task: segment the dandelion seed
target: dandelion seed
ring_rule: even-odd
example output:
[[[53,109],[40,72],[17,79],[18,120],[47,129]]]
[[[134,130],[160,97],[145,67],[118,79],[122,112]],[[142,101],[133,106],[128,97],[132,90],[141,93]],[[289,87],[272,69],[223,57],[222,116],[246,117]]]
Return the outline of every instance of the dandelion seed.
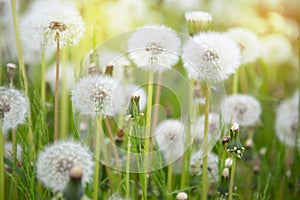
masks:
[[[261,107],[259,102],[253,97],[249,95],[243,94],[237,94],[226,97],[223,102],[224,103],[221,103],[222,108],[222,112],[224,119],[227,123],[233,122],[233,121],[238,123],[239,125],[244,126],[250,126],[254,125],[258,123],[261,112]]]
[[[139,67],[148,70],[152,70],[156,72],[162,72],[169,69],[178,62],[179,58],[180,46],[181,42],[175,31],[163,26],[155,25],[151,25],[153,26],[148,26],[137,29],[132,35],[128,42],[128,46],[129,56],[134,63]]]
[[[81,167],[82,171],[82,183],[83,187],[86,183],[90,183],[92,179],[94,165],[92,155],[86,148],[79,143],[72,141],[59,141],[51,145],[47,146],[38,156],[36,165],[36,169],[37,179],[46,187],[50,189],[54,192],[58,192],[63,191],[70,178],[70,172],[73,167],[77,166]]]
[[[208,161],[207,159],[208,164],[207,166],[208,172],[208,176],[210,181],[213,182],[217,182],[218,180],[218,156],[213,153],[209,152],[207,155]],[[202,150],[200,150],[192,154],[191,159],[190,166],[190,170],[193,175],[201,175],[202,173],[203,162],[203,158],[204,154]]]
[[[124,105],[124,97],[121,86],[119,85],[117,81],[110,77],[106,76],[88,76],[81,79],[76,85],[72,93],[72,97],[73,109],[81,114],[85,116],[89,116],[93,118],[97,115],[104,116],[104,117],[108,116],[112,116],[121,111]]]
[[[258,57],[260,52],[259,47],[259,41],[257,36],[251,31],[247,29],[240,27],[234,27],[236,28],[231,28],[225,33],[236,42],[240,48],[241,52],[241,62],[242,64],[246,64],[250,62],[254,62]]]
[[[155,137],[160,150],[162,151],[165,160],[167,164],[170,164],[182,156],[184,152],[185,132],[185,127],[183,123],[177,120],[169,119],[160,123],[157,127],[155,133]]]
[[[298,106],[299,93],[295,93],[295,95],[291,98],[284,100],[278,107],[276,113],[275,127],[276,133],[277,138],[288,146],[293,147],[297,144],[299,148],[300,146],[300,136],[296,141],[297,131],[299,120],[298,112],[299,104]]]
[[[182,57],[184,62],[184,66],[188,73],[189,78],[198,79],[207,81],[212,82],[219,82],[227,79],[229,75],[233,74],[240,64],[240,59],[241,57],[239,47],[229,37],[224,34],[213,32],[209,33],[201,33],[193,37],[184,45],[183,50]]]
[[[14,89],[9,89],[4,87],[0,87],[0,117],[2,120],[2,129],[3,133],[5,133],[10,129],[16,129],[18,125],[25,123],[25,119],[29,112],[29,101],[21,91]]]

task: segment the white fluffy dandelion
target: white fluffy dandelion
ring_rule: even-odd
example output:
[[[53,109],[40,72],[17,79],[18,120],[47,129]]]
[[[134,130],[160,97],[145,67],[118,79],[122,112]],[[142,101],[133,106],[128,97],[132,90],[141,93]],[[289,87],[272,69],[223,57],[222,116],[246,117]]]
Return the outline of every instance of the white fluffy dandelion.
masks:
[[[52,2],[33,2],[38,4],[38,6],[33,5],[25,18],[22,22],[20,26],[21,32],[23,36],[23,41],[26,45],[26,39],[29,44],[38,46],[36,47],[40,49],[40,45],[44,46],[47,45],[52,46],[56,46],[56,34],[59,33],[59,40],[61,45],[71,45],[75,44],[80,40],[83,35],[84,29],[84,23],[82,18],[77,10],[73,6],[59,2],[54,1]]]
[[[225,33],[236,42],[240,48],[241,52],[241,63],[246,64],[250,62],[254,62],[258,57],[260,52],[259,47],[259,41],[257,36],[251,31],[245,28],[239,27],[233,27],[235,28],[231,28]]]
[[[226,97],[221,105],[222,107],[222,112],[224,119],[227,123],[235,122],[239,124],[241,126],[249,126],[254,125],[259,122],[260,118],[259,118],[262,111],[261,112],[261,107],[259,101],[252,96],[244,94],[237,94]]]
[[[3,133],[5,133],[10,129],[16,129],[18,125],[25,123],[26,116],[28,115],[29,111],[29,103],[28,98],[22,93],[24,92],[15,89],[11,89],[3,87],[0,87],[0,110],[2,121],[2,129]]]
[[[282,102],[278,107],[276,113],[276,119],[275,124],[276,134],[279,140],[284,143],[288,146],[294,147],[297,141],[299,148],[300,146],[300,138],[298,135],[298,141],[294,140],[296,139],[297,129],[299,121],[298,111],[299,105],[298,106],[299,100],[299,95],[297,92],[293,97]]]
[[[183,123],[178,120],[170,119],[169,119],[160,123],[157,127],[155,133],[155,137],[160,150],[163,154],[165,160],[167,164],[171,164],[172,163],[182,156],[184,152],[185,134],[185,127]]]
[[[87,148],[83,146],[79,143],[72,141],[59,141],[51,145],[47,146],[38,156],[36,165],[36,169],[37,179],[46,187],[50,189],[55,192],[63,191],[67,183],[68,183],[70,170],[75,166],[78,166],[82,168],[82,181],[83,187],[86,183],[90,183],[92,179],[94,165],[92,155]]]
[[[219,175],[217,174],[219,173],[218,168],[218,156],[211,152],[210,151],[207,155],[208,160],[207,161],[208,171],[208,175],[210,182],[217,182],[218,180]],[[200,175],[202,174],[203,160],[204,153],[200,150],[192,154],[191,159],[190,166],[190,170],[192,175]]]
[[[181,41],[176,32],[169,28],[163,26],[157,25],[153,25],[151,26],[147,26],[140,28],[133,32],[132,36],[129,38],[128,45],[129,56],[136,65],[141,68],[148,70],[152,70],[157,72],[161,72],[169,69],[178,62],[179,58],[180,47]]]
[[[214,113],[209,113],[208,122],[208,142],[209,146],[214,145],[219,138],[221,132],[220,131],[220,118],[218,114]],[[202,115],[193,123],[191,129],[196,141],[197,146],[198,145],[202,144],[204,137],[204,127],[205,117],[206,116]]]
[[[204,80],[210,82],[219,82],[227,79],[229,75],[233,74],[240,64],[240,59],[241,57],[239,48],[236,43],[232,41],[229,37],[224,34],[213,32],[209,33],[201,33],[193,37],[184,45],[183,50],[182,57],[184,62],[184,66],[188,73],[189,78],[198,79]]]
[[[124,105],[124,93],[122,90],[122,88],[115,79],[107,76],[88,76],[81,79],[75,86],[72,93],[72,98],[73,108],[75,111],[79,111],[80,115],[89,116],[93,118],[97,115],[103,116],[104,117],[108,116],[112,116],[121,110]]]
[[[74,79],[74,68],[71,63],[62,63],[62,67],[60,68],[59,77],[60,75],[59,80],[61,84],[62,78],[62,76],[65,83],[65,89],[69,91],[71,90],[75,80]],[[54,65],[52,66],[46,70],[45,76],[45,80],[50,86],[52,92],[54,93],[55,91],[55,83],[56,69],[56,65]]]

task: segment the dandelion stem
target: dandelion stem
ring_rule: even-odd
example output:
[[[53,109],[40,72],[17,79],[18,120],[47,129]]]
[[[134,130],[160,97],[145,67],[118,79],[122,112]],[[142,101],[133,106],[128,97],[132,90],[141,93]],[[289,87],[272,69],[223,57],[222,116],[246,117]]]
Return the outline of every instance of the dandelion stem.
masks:
[[[172,174],[173,170],[172,166],[174,165],[170,164],[168,166],[167,181],[167,187],[168,195],[168,199],[172,199],[172,195],[169,194],[172,192]]]
[[[236,157],[234,156],[232,156],[232,163],[230,177],[229,193],[229,200],[232,200],[233,196],[234,179],[235,172],[236,162]]]
[[[188,116],[187,135],[185,139],[185,147],[186,147],[190,144],[191,126],[191,120],[194,116],[195,113],[193,107],[193,99],[195,82],[194,80],[190,80],[190,84],[189,99],[188,110],[189,108]],[[180,188],[183,189],[185,188],[187,180],[186,179],[189,173],[189,164],[190,158],[191,148],[187,148],[187,150],[185,154],[184,154],[182,170],[183,172],[181,176],[181,181]]]
[[[0,199],[5,199],[4,192],[5,192],[4,188],[5,184],[4,175],[4,144],[2,130],[2,121],[0,121],[0,159],[1,157],[0,162]]]
[[[57,32],[55,37],[56,41],[56,69],[55,86],[55,97],[54,114],[54,140],[58,140],[58,130],[59,116],[58,112],[59,106],[59,72],[60,54],[60,36],[58,32]]]
[[[299,124],[300,120],[300,39],[298,36],[298,122],[297,133],[299,133],[295,135],[299,136],[300,134],[300,122]],[[298,143],[298,145],[300,145],[299,142]],[[300,140],[296,140],[298,141]]]
[[[233,83],[233,87],[232,92],[233,94],[237,94],[238,92],[239,77],[239,69],[237,69],[234,75]]]
[[[146,156],[149,152],[150,135],[151,131],[151,114],[152,116],[151,109],[152,104],[153,86],[153,71],[151,71],[149,72],[148,83],[148,94],[147,92],[148,97],[147,102],[146,118],[146,122],[145,141],[145,154]],[[147,198],[147,184],[148,178],[146,177],[146,173],[143,174],[145,174],[143,186],[143,199],[146,200]],[[145,171],[148,166],[148,158],[147,156],[144,160],[144,161],[143,171],[144,169]]]
[[[210,101],[209,86],[208,84],[206,89],[205,96],[205,111],[204,130],[204,134],[203,145],[204,149],[203,166],[202,172],[203,170],[202,181],[202,200],[206,200],[207,198],[208,183],[207,176],[208,171],[207,168],[207,155],[208,151],[207,147],[208,133],[208,123],[209,119]]]
[[[93,200],[97,200],[98,199],[98,195],[99,175],[99,171],[100,153],[100,140],[102,129],[102,120],[100,116],[98,116],[97,119],[96,127],[96,131],[95,135],[96,135],[94,147],[94,156],[95,162],[94,175],[93,186],[94,184],[93,196]]]

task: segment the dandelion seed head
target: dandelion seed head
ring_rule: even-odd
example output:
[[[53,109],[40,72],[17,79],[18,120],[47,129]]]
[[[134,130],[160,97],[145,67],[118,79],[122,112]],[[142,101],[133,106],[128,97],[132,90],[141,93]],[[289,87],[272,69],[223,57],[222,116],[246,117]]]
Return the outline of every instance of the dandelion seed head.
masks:
[[[5,133],[10,129],[16,129],[18,125],[25,123],[25,119],[29,112],[29,102],[26,96],[20,91],[15,89],[11,89],[3,87],[0,87],[0,113],[2,120],[2,129],[3,133]]]
[[[245,28],[239,27],[234,27],[236,28],[231,28],[225,33],[236,42],[240,48],[241,52],[241,62],[242,64],[246,64],[250,62],[254,62],[258,57],[260,52],[259,47],[259,41],[257,36],[251,31]]]
[[[235,122],[241,126],[251,126],[256,124],[260,121],[261,107],[259,101],[257,100],[253,97],[249,95],[243,94],[236,94],[234,95],[228,96],[226,97],[221,105],[224,119],[227,123]]]
[[[155,133],[155,137],[160,150],[162,151],[164,158],[165,159],[167,163],[171,163],[176,160],[182,156],[184,152],[185,132],[185,127],[183,123],[178,120],[171,119],[167,119],[159,124],[156,129]]]
[[[213,182],[217,182],[218,180],[218,160],[218,156],[213,153],[209,152],[207,155],[208,176],[210,181]],[[200,175],[202,174],[203,158],[204,155],[202,150],[200,150],[192,154],[191,158],[190,167],[190,172],[194,175]]]
[[[190,11],[185,13],[185,19],[188,21],[195,22],[199,21],[200,22],[211,22],[213,19],[212,15],[210,13],[201,11]]]
[[[297,142],[298,145],[300,149],[300,139],[298,136],[298,141],[296,141],[297,130],[299,121],[298,108],[298,103],[299,95],[297,92],[293,97],[285,100],[277,107],[275,125],[276,135],[280,141],[286,144],[287,146],[294,147]]]
[[[188,200],[188,195],[184,192],[179,192],[176,197],[176,200]]]
[[[240,64],[240,59],[241,57],[239,48],[236,43],[232,41],[229,37],[224,34],[214,32],[208,33],[201,33],[196,35],[186,42],[183,48],[182,56],[184,62],[184,66],[188,73],[189,78],[205,80],[211,82],[219,82],[227,79],[229,75],[233,74]]]
[[[86,183],[90,183],[92,179],[94,165],[92,155],[87,148],[83,146],[79,143],[72,141],[59,141],[51,145],[47,146],[43,151],[39,153],[36,164],[36,172],[38,180],[46,187],[50,189],[55,192],[63,191],[70,177],[70,173],[71,169],[75,166],[79,166],[82,170],[82,183],[83,187]]]
[[[89,116],[93,118],[97,115],[104,116],[112,116],[121,110],[124,105],[125,100],[124,99],[124,93],[122,92],[122,88],[115,79],[107,76],[88,76],[81,79],[75,86],[72,93],[72,98],[73,108],[81,114],[85,116]]]
[[[151,25],[140,28],[133,32],[132,36],[129,39],[128,43],[129,57],[137,66],[146,70],[152,70],[156,72],[161,72],[169,69],[178,62],[179,58],[180,46],[181,42],[175,31],[171,29],[164,26],[156,25]]]

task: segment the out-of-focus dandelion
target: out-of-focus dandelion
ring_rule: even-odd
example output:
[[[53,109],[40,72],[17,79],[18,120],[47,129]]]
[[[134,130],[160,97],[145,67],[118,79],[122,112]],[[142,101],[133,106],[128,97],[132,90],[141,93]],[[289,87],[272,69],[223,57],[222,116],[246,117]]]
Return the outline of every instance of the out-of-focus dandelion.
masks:
[[[128,45],[129,56],[136,65],[141,68],[148,70],[152,70],[156,72],[162,72],[169,69],[178,62],[179,58],[181,41],[176,32],[171,29],[164,26],[158,25],[153,25],[140,28],[133,32],[131,37],[129,38]]]
[[[188,195],[184,192],[179,192],[176,197],[176,200],[188,200]]]
[[[79,113],[84,116],[88,116],[93,118],[98,115],[104,117],[108,116],[112,116],[121,111],[121,110],[124,105],[124,93],[122,90],[122,88],[115,79],[107,76],[88,76],[81,79],[75,86],[72,93],[72,97],[73,109]]]
[[[75,166],[79,166],[82,170],[82,186],[85,186],[86,183],[90,183],[92,179],[94,164],[93,160],[92,155],[87,148],[83,146],[79,143],[69,140],[71,141],[58,141],[52,145],[47,146],[38,156],[36,164],[36,169],[37,179],[42,182],[44,186],[50,189],[54,192],[60,192],[64,190],[70,178],[70,173],[71,169]]]
[[[189,78],[198,79],[210,82],[219,82],[227,79],[229,75],[233,74],[240,64],[241,57],[240,52],[238,45],[234,42],[229,37],[224,34],[219,33],[215,32],[211,32],[207,33],[201,33],[191,38],[184,46],[182,55],[184,63],[184,66],[188,73]]]
[[[288,146],[293,147],[294,147],[296,143],[300,149],[300,139],[299,135],[296,141],[298,122],[299,124],[298,107],[299,97],[299,93],[295,93],[293,97],[285,100],[277,107],[275,125],[276,135],[279,140],[284,143]]]
[[[213,146],[219,138],[221,132],[220,131],[220,117],[218,114],[214,113],[209,113],[208,122],[208,144],[210,147],[214,147]],[[202,144],[204,139],[204,125],[205,117],[206,116],[202,115],[193,123],[191,128],[193,136],[194,136],[196,141],[196,145],[198,146]]]
[[[156,127],[155,136],[159,149],[163,154],[165,160],[167,164],[171,164],[172,163],[183,155],[184,151],[185,133],[185,127],[183,123],[178,120],[170,119],[168,119],[162,122]]]
[[[207,155],[208,161],[207,159],[208,165],[207,165],[209,181],[212,182],[217,182],[219,178],[218,172],[219,174],[218,167],[218,156],[211,152],[210,151]],[[201,175],[203,171],[202,172],[203,162],[204,152],[201,150],[198,151],[192,154],[191,159],[190,166],[190,170],[192,175]]]
[[[236,94],[226,97],[221,105],[222,112],[224,119],[227,123],[235,122],[242,126],[251,126],[256,124],[259,122],[259,118],[262,111],[261,110],[260,102],[253,97],[249,95],[243,94]]]
[[[235,27],[227,30],[226,34],[236,42],[240,48],[241,54],[241,62],[242,64],[246,64],[250,62],[253,62],[258,58],[259,54],[259,41],[257,36],[251,31],[245,28],[239,27]]]
[[[29,103],[28,98],[22,93],[24,92],[15,89],[11,89],[4,87],[0,87],[0,117],[2,120],[2,129],[3,133],[8,133],[6,132],[10,129],[16,129],[18,125],[25,123],[26,116],[28,115],[29,111]]]

